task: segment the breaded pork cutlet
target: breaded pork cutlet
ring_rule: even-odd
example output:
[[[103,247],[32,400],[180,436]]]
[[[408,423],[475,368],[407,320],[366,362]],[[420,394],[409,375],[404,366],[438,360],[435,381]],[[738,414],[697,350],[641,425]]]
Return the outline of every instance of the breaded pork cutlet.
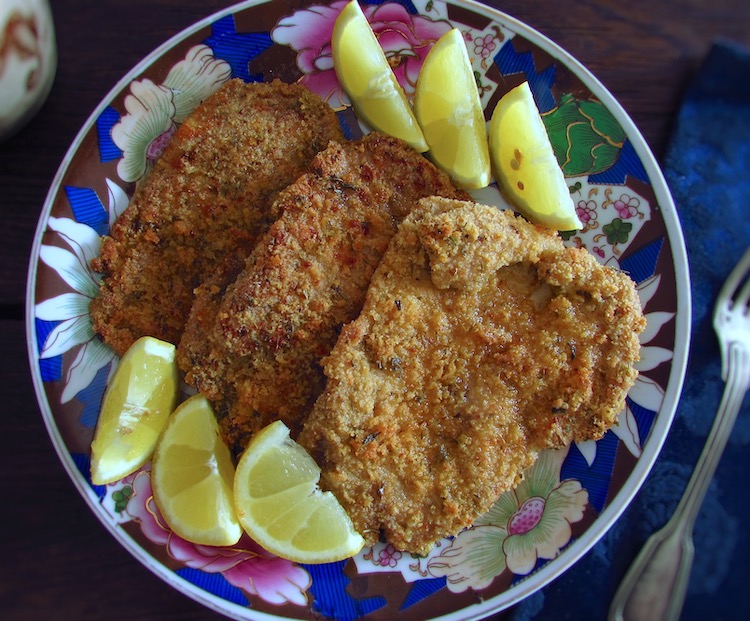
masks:
[[[375,132],[356,142],[331,144],[313,160],[310,171],[281,193],[272,208],[278,217],[232,283],[233,267],[200,288],[190,324],[180,345],[179,360],[187,372],[186,380],[211,398],[223,402],[228,412],[220,421],[228,441],[239,450],[253,433],[277,418],[284,420],[296,436],[305,416],[324,387],[324,378],[318,362],[334,345],[341,325],[358,315],[369,281],[398,225],[420,198],[428,196],[465,197],[465,192],[457,190],[445,174],[401,141]]]
[[[401,225],[373,278],[360,317],[345,326],[331,354],[322,361],[328,381],[298,439],[323,469],[321,485],[335,494],[370,544],[381,536],[401,550],[425,555],[439,538],[457,533],[489,509],[501,493],[516,485],[522,473],[544,449],[600,437],[615,421],[636,375],[634,364],[639,358],[639,333],[646,327],[633,281],[625,274],[597,263],[585,250],[565,248],[555,232],[531,224],[509,212],[472,203],[427,198]]]
[[[276,82],[269,84],[248,84],[233,79],[204,101],[178,129],[148,177],[138,186],[131,202],[102,243],[101,255],[92,262],[93,269],[103,274],[100,293],[90,306],[94,330],[121,355],[139,336],[148,335],[178,344],[193,302],[193,290],[233,251],[246,256],[270,224],[269,209],[277,193],[304,172],[315,154],[326,147],[329,141],[343,139],[336,115],[327,104],[304,87]]]

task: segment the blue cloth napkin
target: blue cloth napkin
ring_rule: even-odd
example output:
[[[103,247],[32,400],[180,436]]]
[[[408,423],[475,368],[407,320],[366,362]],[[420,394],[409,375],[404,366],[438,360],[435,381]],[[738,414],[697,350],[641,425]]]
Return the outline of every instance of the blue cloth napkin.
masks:
[[[671,432],[653,470],[632,504],[605,537],[580,562],[559,578],[500,617],[513,621],[606,620],[609,604],[626,571],[650,535],[664,525],[676,507],[702,449],[723,392],[719,347],[712,325],[714,302],[722,283],[750,243],[750,51],[728,42],[716,42],[685,95],[663,167],[679,213],[687,247],[691,272],[693,309],[690,359],[683,392]],[[686,621],[740,621],[749,618],[747,599],[750,575],[750,398],[746,398],[728,445],[694,528],[695,558],[682,619]]]

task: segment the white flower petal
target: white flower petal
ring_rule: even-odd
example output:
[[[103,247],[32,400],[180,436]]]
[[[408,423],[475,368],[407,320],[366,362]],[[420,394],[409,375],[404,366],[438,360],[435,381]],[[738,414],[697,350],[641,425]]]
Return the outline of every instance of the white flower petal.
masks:
[[[90,268],[90,261],[100,253],[100,238],[94,229],[86,225],[78,223],[71,219],[51,217],[48,222],[49,229],[57,234],[73,251],[72,253],[58,246],[43,245],[40,250],[40,259],[56,271],[61,278],[77,292],[90,297],[97,295],[99,288],[98,284],[99,278]]]
[[[135,181],[142,177],[146,170],[148,148],[152,141],[172,127],[175,110],[172,91],[149,80],[133,81],[130,87],[131,94],[125,98],[124,103],[127,112],[111,130],[112,139],[123,152],[123,157],[118,164],[117,171],[120,178],[127,182]]]
[[[640,336],[640,342],[643,344],[650,342],[654,338],[655,338],[663,326],[675,316],[675,313],[663,312],[653,312],[645,315],[647,323],[645,330]]]
[[[428,570],[433,577],[446,577],[448,589],[452,592],[460,593],[470,589],[480,590],[487,587],[505,568],[505,558],[501,547],[507,535],[503,527],[485,525],[471,528],[458,534],[451,543],[440,555],[432,558],[428,564]]]
[[[66,384],[61,397],[61,402],[66,403],[76,396],[79,392],[89,386],[100,369],[110,362],[115,356],[114,352],[94,337],[81,347],[67,374]]]
[[[657,291],[659,287],[661,278],[660,274],[655,274],[638,284],[637,289],[642,309],[645,309],[651,299]]]
[[[592,440],[581,442],[577,442],[576,445],[582,456],[583,456],[589,467],[591,467],[596,457],[597,449],[596,442]]]
[[[94,336],[89,316],[80,316],[75,318],[64,321],[53,329],[48,336],[43,349],[39,356],[43,359],[51,358],[64,353],[76,346],[87,342]]]
[[[649,371],[659,366],[659,365],[672,359],[673,355],[673,351],[661,347],[651,346],[644,347],[641,347],[641,360],[635,364],[635,368],[641,372]]]
[[[48,222],[48,227],[60,235],[71,248],[80,262],[83,270],[91,274],[90,261],[100,255],[101,237],[95,230],[89,226],[68,218],[59,218],[51,217]]]
[[[642,450],[639,432],[635,418],[630,407],[626,406],[619,416],[617,422],[612,428],[613,433],[623,442],[632,455],[636,457],[640,457]]]
[[[92,299],[98,293],[98,285],[88,272],[84,271],[78,258],[72,253],[62,248],[44,245],[40,249],[40,259],[49,266],[70,286],[77,292]]]
[[[664,390],[653,380],[640,374],[634,385],[627,394],[629,398],[640,406],[651,411],[656,412],[660,410],[664,397]]]
[[[66,293],[44,301],[37,304],[35,308],[35,316],[44,321],[62,321],[75,318],[87,314],[91,299],[78,293]]]
[[[108,201],[109,207],[108,211],[109,227],[111,229],[115,222],[128,206],[129,200],[127,193],[118,185],[113,181],[108,178],[106,180],[108,191]]]
[[[215,92],[225,82],[231,78],[231,66],[225,61],[215,57],[212,49],[206,45],[197,45],[190,49],[187,54],[185,60],[179,62],[172,68],[163,84],[174,92],[173,99],[175,108],[174,121],[180,123],[197,107],[199,103]]]

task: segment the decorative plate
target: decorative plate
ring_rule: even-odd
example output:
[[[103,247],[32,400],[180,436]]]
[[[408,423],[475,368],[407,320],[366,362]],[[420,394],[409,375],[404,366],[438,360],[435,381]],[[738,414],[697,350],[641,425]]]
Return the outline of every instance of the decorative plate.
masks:
[[[119,483],[95,487],[89,480],[89,449],[103,391],[116,359],[92,332],[87,306],[98,291],[98,277],[88,266],[99,251],[100,238],[126,206],[137,181],[146,174],[175,129],[197,104],[233,76],[249,81],[299,81],[326,99],[338,112],[348,138],[356,138],[368,130],[354,116],[333,71],[330,41],[333,23],[345,1],[328,4],[244,2],[192,26],[147,57],[110,92],[81,130],[59,169],[42,212],[31,258],[27,292],[28,345],[34,383],[42,414],[62,463],[91,509],[124,547],[165,581],[209,607],[237,619],[287,618],[377,619],[480,618],[508,607],[553,580],[591,548],[624,510],[650,470],[670,427],[685,371],[689,333],[689,285],[686,256],[676,213],[664,180],[640,133],[611,95],[573,58],[531,28],[493,9],[463,0],[392,0],[363,7],[406,92],[413,95],[419,68],[432,44],[452,26],[463,31],[487,115],[504,93],[524,80],[529,81],[585,228],[565,235],[566,243],[586,248],[601,261],[627,271],[637,283],[648,326],[643,335],[639,377],[616,426],[603,439],[545,453],[516,490],[506,493],[474,526],[439,544],[426,558],[410,555],[381,544],[366,548],[354,560],[308,567],[273,557],[246,538],[229,549],[192,545],[171,533],[153,506],[148,465]],[[476,195],[481,202],[503,203],[494,184]]]

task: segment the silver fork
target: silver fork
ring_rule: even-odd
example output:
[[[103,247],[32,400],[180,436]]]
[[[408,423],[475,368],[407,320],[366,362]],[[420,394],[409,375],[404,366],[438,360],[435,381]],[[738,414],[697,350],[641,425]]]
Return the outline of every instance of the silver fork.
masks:
[[[750,382],[750,280],[743,284],[750,274],[750,247],[720,289],[714,312],[713,323],[720,344],[722,361],[722,378],[726,383],[724,392],[712,429],[689,482],[674,514],[664,527],[650,537],[630,568],[614,597],[609,610],[609,621],[673,621],[679,618],[683,605],[694,554],[692,533],[695,520],[721,456]]]

